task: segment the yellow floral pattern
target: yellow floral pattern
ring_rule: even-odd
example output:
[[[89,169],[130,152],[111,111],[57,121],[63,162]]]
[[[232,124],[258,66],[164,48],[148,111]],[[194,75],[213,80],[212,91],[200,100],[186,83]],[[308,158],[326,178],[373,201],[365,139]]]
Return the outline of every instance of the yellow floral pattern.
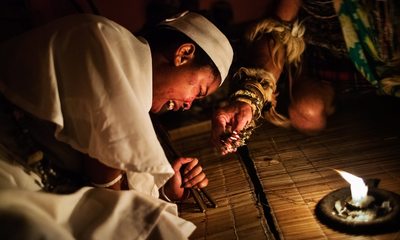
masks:
[[[397,64],[398,60],[388,61],[385,62],[379,53],[378,46],[379,43],[376,29],[375,29],[368,16],[371,15],[366,9],[360,0],[337,0],[338,6],[337,11],[343,34],[348,50],[349,56],[357,69],[373,86],[377,87],[380,93],[396,96],[400,96],[400,66]]]

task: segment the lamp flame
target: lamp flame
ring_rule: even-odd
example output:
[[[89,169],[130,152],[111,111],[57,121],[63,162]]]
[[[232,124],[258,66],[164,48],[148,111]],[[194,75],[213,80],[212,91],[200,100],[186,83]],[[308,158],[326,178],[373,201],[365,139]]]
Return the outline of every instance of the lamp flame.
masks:
[[[363,179],[347,172],[339,170],[333,169],[337,172],[350,184],[351,195],[352,199],[351,203],[356,206],[362,206],[367,199],[368,186],[364,183]]]

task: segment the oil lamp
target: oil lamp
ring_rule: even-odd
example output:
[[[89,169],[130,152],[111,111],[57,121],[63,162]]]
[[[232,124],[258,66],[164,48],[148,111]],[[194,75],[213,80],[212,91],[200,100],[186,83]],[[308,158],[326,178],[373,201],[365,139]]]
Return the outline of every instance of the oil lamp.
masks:
[[[365,209],[375,200],[373,196],[369,195],[367,195],[368,191],[368,186],[364,183],[363,179],[344,171],[338,170],[334,170],[337,171],[350,185],[351,198],[346,200],[346,205],[354,209]]]
[[[376,234],[400,230],[400,196],[392,192],[377,188],[377,186],[368,186],[363,179],[344,171],[336,170],[350,185],[350,187],[341,188],[330,193],[321,199],[318,203],[315,210],[317,218],[323,223],[332,228],[342,232],[358,234]]]

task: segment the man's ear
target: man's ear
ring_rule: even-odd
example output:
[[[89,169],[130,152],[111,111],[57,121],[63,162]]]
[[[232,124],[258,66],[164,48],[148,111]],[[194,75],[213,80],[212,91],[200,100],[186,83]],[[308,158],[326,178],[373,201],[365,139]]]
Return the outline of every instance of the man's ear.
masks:
[[[185,43],[181,45],[180,45],[176,51],[175,54],[174,62],[175,66],[178,66],[183,65],[187,63],[194,58],[195,49],[195,45],[191,43]]]

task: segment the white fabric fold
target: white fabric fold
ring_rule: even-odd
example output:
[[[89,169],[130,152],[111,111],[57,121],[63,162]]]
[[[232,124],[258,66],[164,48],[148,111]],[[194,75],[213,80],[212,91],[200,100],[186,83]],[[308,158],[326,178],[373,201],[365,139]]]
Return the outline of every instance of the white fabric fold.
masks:
[[[0,159],[0,236],[5,239],[147,239],[151,236],[160,239],[187,239],[196,227],[192,223],[178,217],[177,206],[134,190],[124,191],[115,191],[107,189],[86,187],[72,194],[59,195],[37,191],[37,187],[34,186],[34,178],[28,175],[17,165],[13,165],[3,159]],[[24,185],[18,184],[24,181]],[[32,185],[26,184],[29,181]]]
[[[8,42],[0,47],[0,90],[10,101],[39,118],[55,123],[57,127],[55,135],[58,140],[67,143],[80,152],[86,153],[111,167],[134,172],[143,172],[153,174],[156,187],[161,187],[174,173],[156,136],[149,114],[152,102],[152,69],[150,49],[146,41],[136,37],[123,27],[105,18],[91,15],[78,15],[64,18],[43,27],[34,30]]]
[[[24,239],[28,238],[47,239],[145,239],[152,235],[160,239],[186,239],[195,228],[193,224],[178,217],[176,205],[158,199],[158,189],[174,174],[154,131],[149,113],[152,102],[152,71],[150,49],[145,40],[136,37],[119,25],[102,17],[89,15],[78,15],[64,18],[20,36],[5,43],[0,46],[0,92],[10,101],[36,117],[56,124],[55,138],[111,167],[127,170],[130,181],[129,185],[135,190],[123,191],[116,191],[86,187],[72,194],[62,195],[40,192],[33,179],[17,166],[10,165],[7,158],[0,165],[0,236],[5,239]],[[65,163],[59,165],[81,166],[80,164]]]

